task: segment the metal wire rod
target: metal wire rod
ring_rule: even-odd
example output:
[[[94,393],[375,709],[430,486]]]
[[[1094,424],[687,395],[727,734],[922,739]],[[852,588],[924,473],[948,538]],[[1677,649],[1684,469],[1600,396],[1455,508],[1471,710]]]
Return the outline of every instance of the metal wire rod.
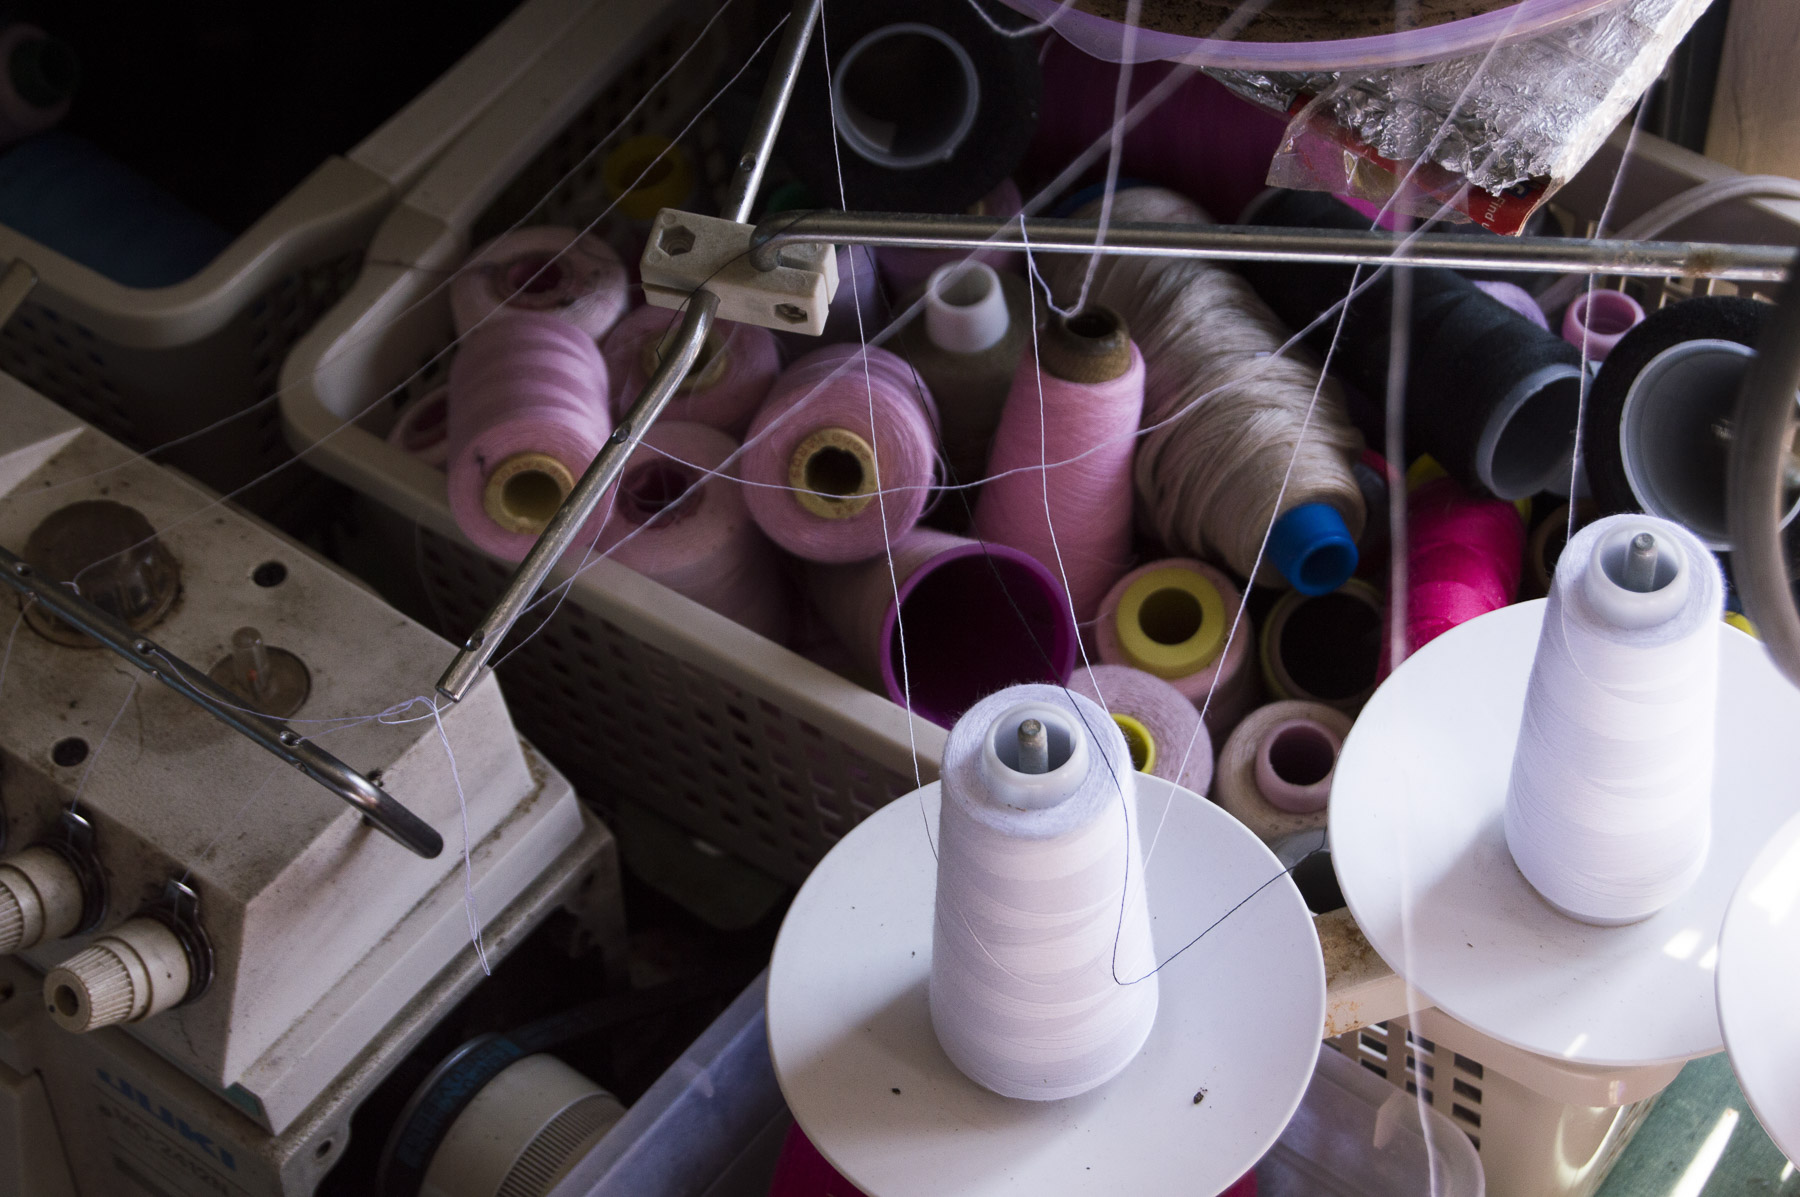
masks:
[[[1786,277],[1792,248],[1691,242],[1644,242],[1541,237],[1510,238],[1436,233],[1409,235],[1385,231],[1112,222],[1098,251],[1106,255],[1345,264],[1424,266],[1494,270],[1782,282]],[[983,216],[819,211],[803,215],[788,211],[761,223],[754,236],[751,260],[759,269],[772,270],[783,247],[798,244],[862,245],[901,248],[976,250],[999,246],[1048,253],[1094,253],[1099,230],[1095,220],[1039,218],[1011,219]]]
[[[35,602],[285,762],[297,768],[355,808],[378,829],[420,857],[434,858],[443,850],[443,840],[437,831],[358,771],[313,744],[283,722],[243,708],[241,698],[103,610],[41,574],[26,561],[0,547],[0,581],[29,601]]]
[[[504,593],[465,642],[436,685],[440,693],[459,701],[471,686],[622,471],[647,430],[664,409],[696,360],[719,304],[717,296],[703,288],[690,297],[682,323],[652,377],[517,570]],[[723,216],[740,223],[747,220],[824,0],[795,0],[775,61],[752,121],[750,136],[738,161]]]

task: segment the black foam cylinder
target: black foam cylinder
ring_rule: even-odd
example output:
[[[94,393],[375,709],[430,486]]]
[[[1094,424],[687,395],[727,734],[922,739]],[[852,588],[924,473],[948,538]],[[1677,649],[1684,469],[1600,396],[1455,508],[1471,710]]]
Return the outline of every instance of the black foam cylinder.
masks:
[[[1594,382],[1584,420],[1584,457],[1593,498],[1603,514],[1643,511],[1681,523],[1715,551],[1732,547],[1726,508],[1726,481],[1737,396],[1774,306],[1745,297],[1701,296],[1670,305],[1651,314],[1616,344]]]
[[[1405,410],[1408,454],[1429,453],[1470,490],[1511,500],[1568,485],[1579,408],[1580,351],[1492,298],[1455,271],[1439,268],[1412,268],[1413,292]],[[1378,402],[1387,394],[1394,275],[1364,266],[1359,281],[1374,279],[1352,302],[1331,360],[1332,370]],[[1307,326],[1350,293],[1355,266],[1280,262],[1240,263],[1242,273],[1282,319],[1296,329]],[[1244,223],[1273,226],[1366,229],[1370,222],[1348,207],[1321,193],[1272,191],[1252,203]],[[1338,328],[1335,314],[1307,335],[1308,342],[1323,357]]]
[[[839,163],[848,210],[966,212],[1012,174],[1024,157],[1036,127],[1041,91],[1037,40],[998,35],[965,0],[858,0],[857,4],[831,6],[828,30],[831,70],[828,84],[823,38],[814,38],[784,125],[782,155],[813,192],[835,207],[839,194]],[[988,6],[997,21],[1025,23],[1002,6]]]

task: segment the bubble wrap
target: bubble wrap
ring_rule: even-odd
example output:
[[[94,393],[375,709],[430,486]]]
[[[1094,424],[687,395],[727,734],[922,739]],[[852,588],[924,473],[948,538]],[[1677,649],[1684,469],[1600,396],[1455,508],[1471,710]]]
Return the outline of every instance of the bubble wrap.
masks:
[[[1546,36],[1503,46],[1483,54],[1415,66],[1375,70],[1364,74],[1212,72],[1230,87],[1257,102],[1285,110],[1303,93],[1320,97],[1317,107],[1387,158],[1404,162],[1423,156],[1495,194],[1529,180],[1547,180],[1558,186],[1577,172],[1663,69],[1664,63],[1711,0],[1627,0],[1613,10]]]

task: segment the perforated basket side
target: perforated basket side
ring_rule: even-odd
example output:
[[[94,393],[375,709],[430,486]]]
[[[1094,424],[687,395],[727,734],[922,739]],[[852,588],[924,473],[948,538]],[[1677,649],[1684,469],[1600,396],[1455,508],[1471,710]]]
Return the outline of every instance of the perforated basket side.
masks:
[[[523,642],[502,664],[498,674],[516,722],[586,795],[603,805],[612,794],[650,806],[722,848],[789,882],[799,883],[835,841],[880,806],[914,788],[913,778],[883,766],[851,744],[772,701],[632,636],[594,610],[587,595],[561,605],[551,622],[528,638],[516,634],[502,653]],[[432,603],[447,627],[472,627],[503,587],[511,572],[450,539],[420,530],[417,559]]]
[[[1540,1093],[1444,1042],[1417,1034],[1407,1018],[1394,1018],[1324,1041],[1370,1071],[1450,1117],[1476,1147],[1486,1173],[1488,1197],[1592,1197],[1653,1106],[1656,1096],[1618,1106],[1583,1106],[1567,1104]],[[1447,1017],[1439,1015],[1436,1024],[1451,1025]]]
[[[293,455],[282,436],[274,398],[281,362],[300,336],[347,292],[360,266],[360,250],[300,265],[248,300],[234,318],[207,339],[173,347],[146,349],[115,344],[42,302],[29,302],[0,329],[0,367],[139,452],[164,447],[157,460],[178,467],[218,492],[232,493],[290,461]],[[269,502],[294,488],[303,475],[287,469],[254,496]]]

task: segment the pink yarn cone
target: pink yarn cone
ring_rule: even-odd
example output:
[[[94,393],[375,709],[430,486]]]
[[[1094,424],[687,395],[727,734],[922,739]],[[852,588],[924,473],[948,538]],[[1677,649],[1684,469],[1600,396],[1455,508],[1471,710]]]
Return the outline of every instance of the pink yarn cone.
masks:
[[[479,325],[502,306],[510,312],[539,312],[555,316],[575,326],[591,338],[601,337],[621,318],[628,303],[628,276],[616,252],[601,239],[569,228],[544,226],[519,229],[501,235],[477,251],[452,280],[450,296],[454,326],[459,335]]]
[[[1517,593],[1523,567],[1525,528],[1516,508],[1504,500],[1473,497],[1451,478],[1442,477],[1416,487],[1408,497],[1408,565],[1406,631],[1408,651],[1415,651],[1451,628],[1511,603]],[[1388,668],[1384,653],[1383,676]]]
[[[877,254],[881,275],[893,294],[902,295],[920,286],[941,266],[966,259],[983,263],[1002,272],[1016,269],[1018,254],[998,249],[986,249],[975,251],[899,248],[881,248]],[[1013,180],[1005,179],[972,210],[974,214],[1008,218],[1018,216],[1023,202],[1019,188]]]
[[[769,1190],[769,1197],[865,1197],[826,1161],[796,1123],[788,1130]],[[1253,1191],[1246,1197],[1254,1197]]]
[[[550,314],[522,312],[478,327],[463,339],[450,372],[448,498],[459,528],[477,547],[507,561],[521,561],[560,502],[556,474],[570,487],[589,466],[610,433],[606,368],[591,336]],[[521,455],[536,455],[543,468],[523,470],[510,487],[494,476],[518,465]],[[497,502],[514,520],[515,527],[502,526],[489,507]],[[593,537],[583,533],[569,553],[584,552]]]
[[[445,468],[449,454],[448,431],[448,386],[440,386],[409,404],[403,409],[386,439],[391,444],[441,470]]]
[[[1286,119],[1239,97],[1210,76],[1196,72],[1124,136],[1121,173],[1181,191],[1221,218],[1232,218],[1264,188],[1270,162],[1286,131]],[[1043,58],[1044,98],[1026,169],[1034,177],[1048,177],[1109,132],[1113,118],[1120,66],[1089,55],[1054,35],[1047,40]],[[1171,63],[1145,62],[1133,67],[1130,103],[1142,99],[1177,66]],[[1090,172],[1097,177],[1106,167],[1103,156]]]
[[[881,348],[834,344],[799,359],[780,376],[751,425],[742,462],[750,511],[771,541],[800,557],[821,562],[860,561],[881,555],[918,522],[931,495],[936,465],[936,411],[930,395],[900,358]]]
[[[1131,563],[1132,463],[1144,395],[1145,362],[1115,313],[1092,306],[1069,320],[1054,319],[1038,336],[1042,370],[1029,354],[1023,359],[1002,411],[989,458],[988,475],[975,509],[974,528],[982,539],[1025,550],[1064,580],[1079,624],[1090,624],[1106,591]],[[1093,346],[1106,342],[1106,363],[1087,375],[1105,380],[1079,383],[1057,374],[1083,374],[1085,362],[1101,360]]]
[[[748,514],[740,481],[729,471],[716,473],[738,449],[738,441],[720,430],[698,423],[660,420],[650,428],[628,462],[615,489],[603,498],[599,509],[602,526],[595,550],[773,641],[784,641],[789,627],[790,605],[775,552]]]
[[[1229,645],[1198,670],[1163,678],[1198,709],[1203,703],[1207,704],[1204,718],[1215,755],[1238,723],[1262,701],[1262,679],[1253,660],[1257,631],[1246,613]],[[1239,590],[1223,572],[1201,561],[1185,558],[1170,558],[1141,565],[1120,578],[1103,598],[1093,632],[1099,659],[1111,665],[1134,665],[1121,642],[1119,623],[1121,601],[1138,580],[1163,570],[1178,570],[1194,576],[1218,594],[1225,627],[1220,630],[1220,643],[1242,601]]]
[[[763,402],[780,369],[780,354],[774,334],[765,328],[726,321],[715,321],[703,349],[703,358],[684,380],[661,419],[702,423],[739,436]],[[640,396],[662,346],[673,337],[672,328],[684,315],[677,310],[644,306],[630,312],[604,337],[601,347],[613,389],[613,415],[618,419]]]
[[[894,541],[891,559],[884,557],[853,565],[815,566],[808,573],[815,604],[864,672],[877,676],[890,699],[947,728],[980,698],[1008,686],[1028,682],[1063,683],[1075,665],[1078,639],[1065,594],[1057,579],[1030,555],[1001,545],[985,544],[922,526]]]
[[[1075,670],[1067,684],[1070,690],[1093,699],[1111,714],[1131,718],[1143,731],[1123,724],[1135,764],[1147,756],[1149,768],[1142,770],[1205,796],[1212,781],[1214,754],[1210,736],[1203,734],[1199,713],[1190,700],[1163,679],[1127,666],[1102,664]]]

